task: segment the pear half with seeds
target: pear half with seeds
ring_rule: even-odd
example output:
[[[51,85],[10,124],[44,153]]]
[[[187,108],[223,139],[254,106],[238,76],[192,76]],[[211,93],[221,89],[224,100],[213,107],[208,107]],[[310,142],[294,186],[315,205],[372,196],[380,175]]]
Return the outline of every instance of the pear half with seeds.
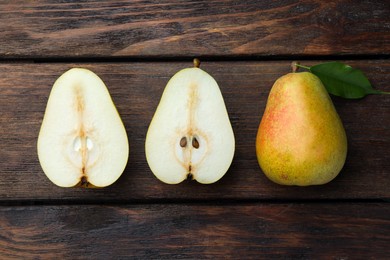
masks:
[[[87,187],[105,187],[115,182],[123,172],[128,160],[129,148],[126,131],[106,86],[100,78],[90,70],[78,68],[73,68],[59,77],[52,88],[39,134],[37,146],[39,161],[46,176],[55,184],[62,187],[82,186]]]
[[[159,104],[151,122],[146,136],[145,149],[147,161],[154,175],[163,182],[170,184],[177,184],[188,178],[193,179],[203,184],[208,184],[216,182],[226,173],[230,166],[234,155],[235,147],[235,139],[223,98],[217,82],[206,72],[198,68],[199,62],[196,58],[194,61],[195,67],[181,70],[170,79],[164,91]]]

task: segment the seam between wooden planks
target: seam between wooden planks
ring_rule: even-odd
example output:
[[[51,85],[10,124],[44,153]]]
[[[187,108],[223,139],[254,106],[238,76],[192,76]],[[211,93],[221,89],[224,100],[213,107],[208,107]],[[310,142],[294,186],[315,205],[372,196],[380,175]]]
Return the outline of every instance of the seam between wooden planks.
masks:
[[[200,61],[217,62],[234,62],[257,61],[280,61],[303,60],[338,60],[336,61],[345,60],[383,60],[390,59],[390,54],[348,54],[344,55],[339,55],[231,55],[217,56],[203,55],[181,56],[123,56],[119,57],[105,56],[99,56],[93,57],[89,56],[81,57],[74,56],[38,57],[30,57],[26,58],[22,57],[16,57],[8,58],[0,57],[0,63],[9,63],[13,62],[28,63],[88,63],[92,62],[116,63],[141,62],[175,62],[192,61],[194,57],[202,60]]]
[[[145,200],[141,199],[133,200],[64,200],[57,199],[53,200],[46,199],[34,200],[27,199],[6,201],[0,201],[0,207],[21,206],[47,206],[84,205],[124,206],[129,205],[190,205],[217,206],[240,205],[269,204],[348,204],[352,203],[373,204],[380,203],[389,205],[390,199],[379,199],[374,199],[153,199]]]

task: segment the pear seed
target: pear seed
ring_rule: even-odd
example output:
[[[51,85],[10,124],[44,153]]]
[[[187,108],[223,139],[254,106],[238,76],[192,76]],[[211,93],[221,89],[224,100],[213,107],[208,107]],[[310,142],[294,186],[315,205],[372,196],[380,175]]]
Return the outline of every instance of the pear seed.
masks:
[[[180,146],[184,148],[184,146],[185,148],[187,144],[187,140],[186,137],[182,137],[180,141]]]
[[[88,137],[86,137],[86,145],[88,150],[92,150],[93,146],[93,144],[92,140]]]
[[[78,152],[80,151],[82,146],[82,142],[80,137],[76,137],[73,143],[73,147],[74,151]]]
[[[192,142],[192,146],[196,149],[200,148],[199,147],[199,143],[197,139],[195,138],[197,137],[193,137]]]

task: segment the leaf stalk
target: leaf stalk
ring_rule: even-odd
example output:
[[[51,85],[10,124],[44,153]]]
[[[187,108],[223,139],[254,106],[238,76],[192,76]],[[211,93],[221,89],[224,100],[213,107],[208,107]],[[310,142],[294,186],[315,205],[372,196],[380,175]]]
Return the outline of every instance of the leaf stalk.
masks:
[[[309,70],[310,70],[310,67],[302,65],[298,64],[300,63],[295,63],[295,67],[296,66],[300,68],[303,68]]]

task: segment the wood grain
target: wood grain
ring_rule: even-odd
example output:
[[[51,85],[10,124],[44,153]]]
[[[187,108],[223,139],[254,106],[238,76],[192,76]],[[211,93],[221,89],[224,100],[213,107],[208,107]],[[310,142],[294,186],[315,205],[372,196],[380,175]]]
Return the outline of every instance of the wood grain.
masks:
[[[0,207],[0,258],[5,259],[11,258],[36,259],[58,258],[65,259],[116,259],[120,258],[155,259],[202,259],[207,258],[228,259],[268,259],[272,258],[297,259],[386,259],[390,253],[389,245],[390,241],[390,207],[386,204],[327,204],[245,204],[240,206],[234,205],[160,205],[114,206],[83,205],[77,206]]]
[[[253,1],[249,0],[171,1],[146,0],[82,1],[4,1],[0,0],[0,259],[202,259],[206,258],[227,259],[387,259],[390,254],[390,177],[390,96],[369,96],[361,100],[332,99],[343,122],[348,136],[348,154],[346,164],[338,177],[328,185],[309,187],[287,187],[274,184],[263,175],[257,163],[255,152],[255,137],[271,86],[277,78],[290,71],[290,59],[303,59],[302,65],[312,65],[318,63],[315,59],[351,59],[344,62],[363,70],[377,90],[390,91],[390,31],[390,10],[388,1],[371,0],[363,1],[339,0],[330,1],[310,0]],[[50,91],[55,79],[71,67],[83,67],[95,71],[107,85],[125,125],[130,143],[130,158],[124,173],[112,186],[102,189],[60,188],[51,183],[42,172],[36,152],[36,141]],[[166,83],[180,69],[191,66],[193,56],[202,58],[201,68],[210,73],[220,85],[236,137],[236,153],[231,167],[225,176],[215,184],[205,185],[187,181],[178,185],[166,185],[156,179],[148,167],[144,152],[145,135]]]
[[[31,59],[42,58],[83,57],[180,57],[207,56],[274,56],[303,55],[377,55],[390,53],[390,9],[387,2],[378,0],[364,1],[339,0],[333,1],[309,0],[258,1],[246,0],[237,2],[232,0],[194,1],[87,1],[77,2],[38,0],[40,1],[0,1],[0,59],[26,58]]]
[[[248,199],[390,199],[389,185],[390,159],[389,147],[390,143],[390,100],[388,96],[370,96],[358,101],[351,101],[333,98],[336,107],[341,117],[347,132],[349,148],[346,165],[338,177],[327,185],[302,188],[279,186],[269,181],[262,173],[257,163],[255,152],[255,139],[259,122],[265,106],[268,93],[275,79],[290,71],[289,62],[210,62],[204,61],[201,67],[215,77],[223,93],[236,138],[236,153],[230,169],[220,181],[211,185],[201,185],[195,182],[187,182],[177,185],[166,185],[157,180],[151,172],[145,159],[144,146],[146,132],[167,81],[179,70],[192,65],[182,62],[110,63],[88,63],[69,64],[65,63],[31,64],[5,63],[0,66],[0,200],[6,202],[22,200],[101,201],[116,201],[186,199],[203,200]],[[108,87],[125,125],[130,143],[130,153],[128,165],[120,179],[110,187],[94,190],[60,188],[51,183],[41,170],[36,153],[36,141],[50,90],[57,77],[71,67],[83,67],[91,69],[101,77]],[[366,61],[344,61],[363,70],[375,88],[390,92],[389,84],[390,64],[388,60]],[[317,61],[304,61],[305,65],[314,65]]]

